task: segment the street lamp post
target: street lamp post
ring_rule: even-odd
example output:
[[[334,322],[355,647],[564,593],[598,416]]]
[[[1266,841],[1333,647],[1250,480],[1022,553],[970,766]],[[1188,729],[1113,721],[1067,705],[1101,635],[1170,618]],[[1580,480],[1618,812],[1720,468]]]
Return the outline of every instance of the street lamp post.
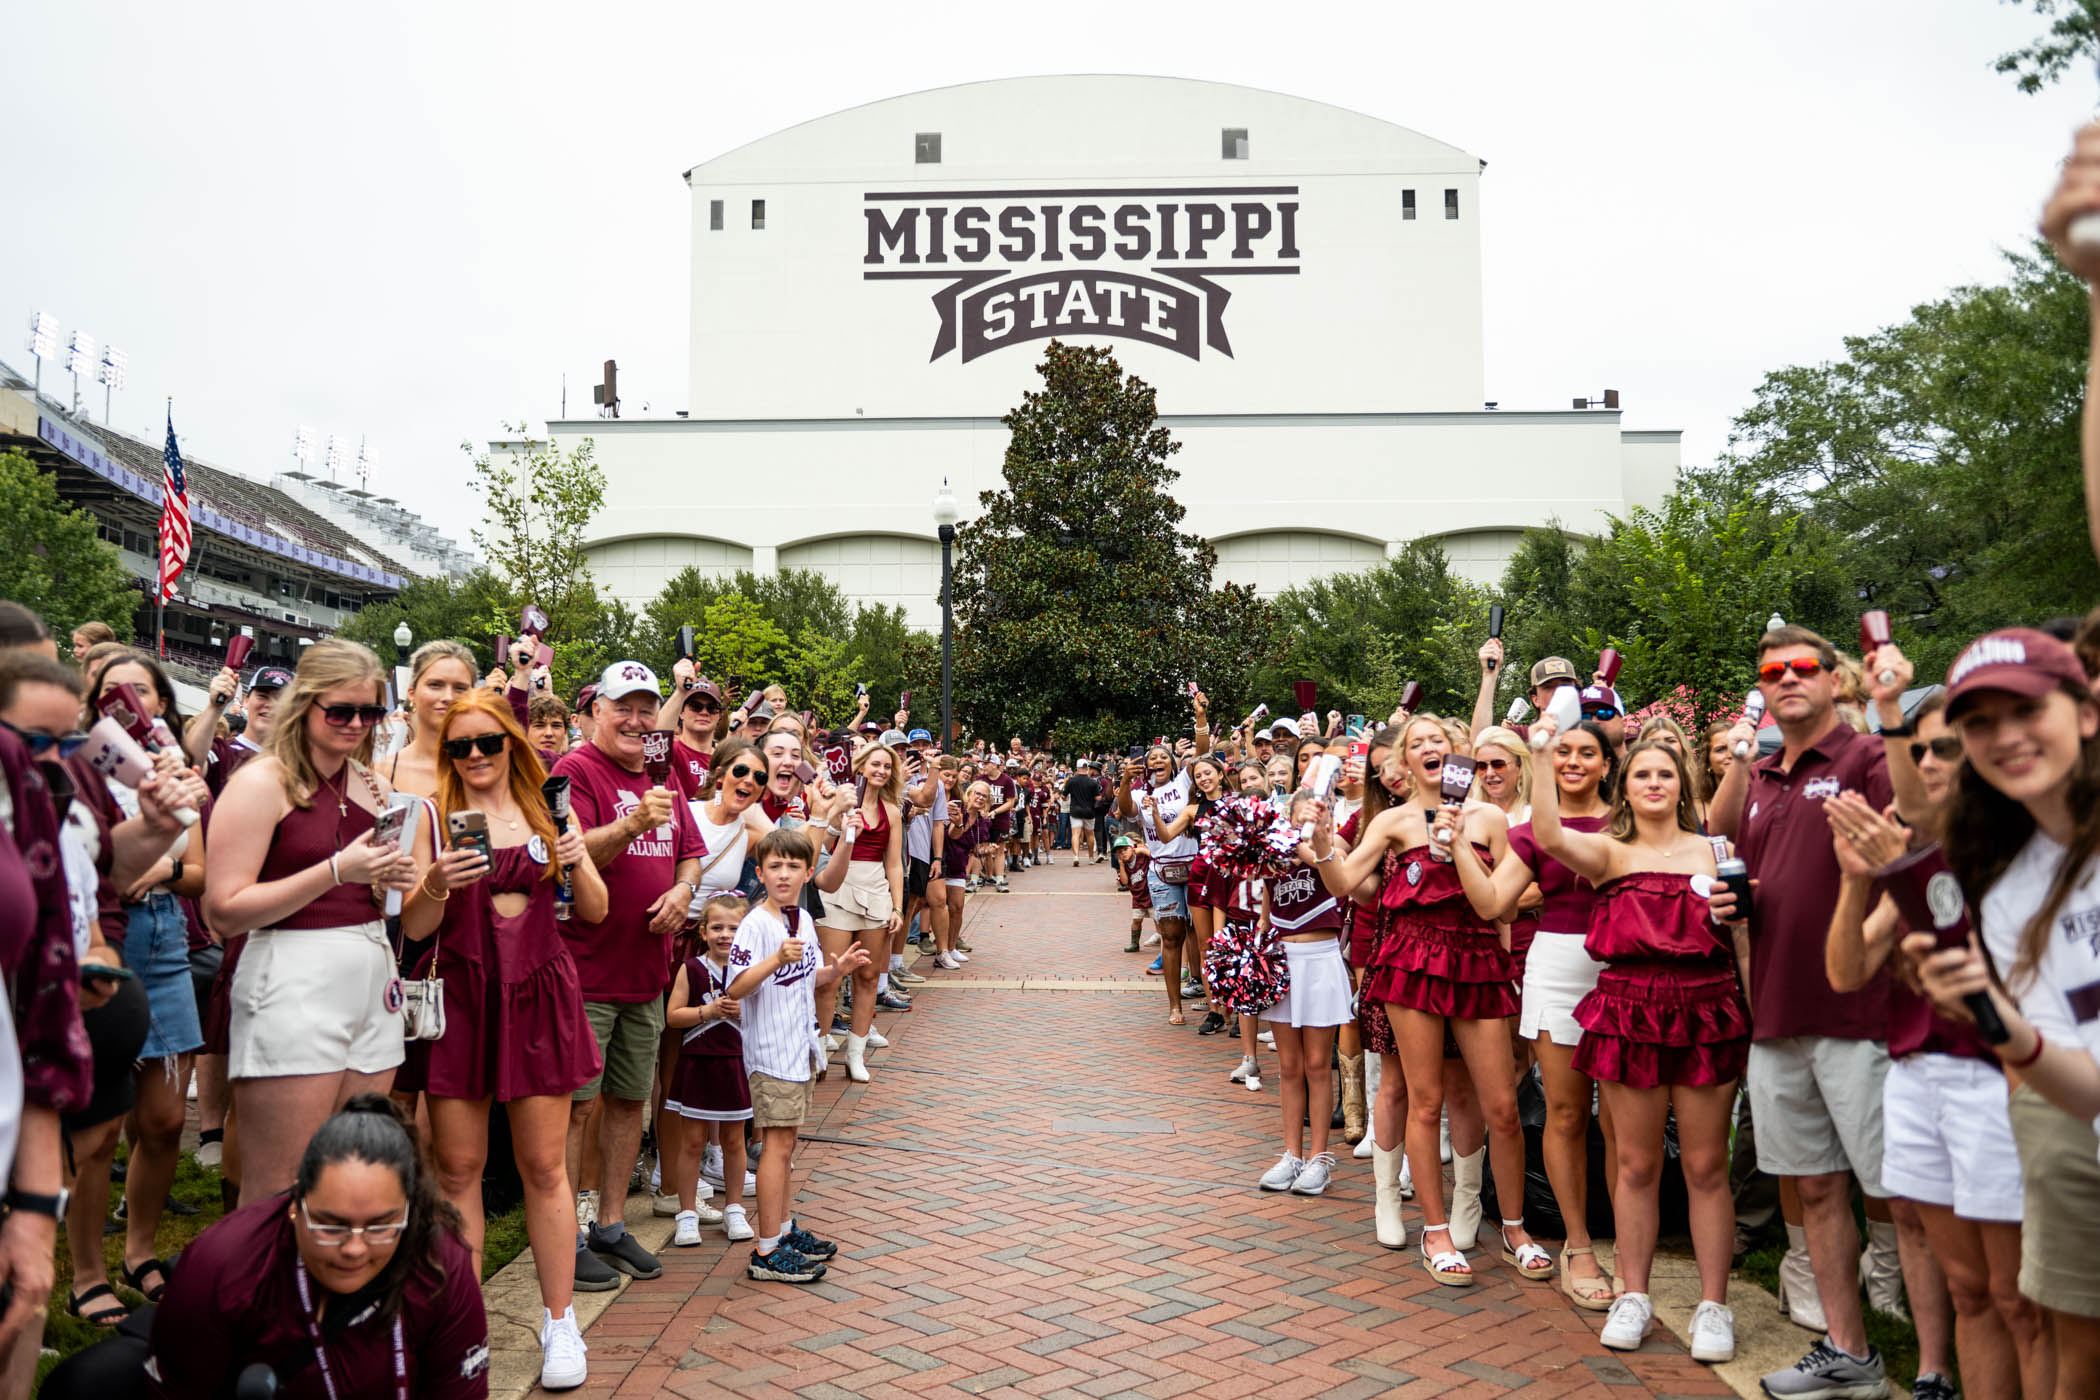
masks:
[[[941,748],[944,753],[952,751],[953,742],[952,711],[952,549],[959,510],[957,501],[945,476],[942,486],[932,503],[941,549],[942,652],[941,657]]]
[[[413,634],[405,620],[397,625],[392,638],[396,651],[396,666],[404,666],[408,664],[409,650],[413,642]]]

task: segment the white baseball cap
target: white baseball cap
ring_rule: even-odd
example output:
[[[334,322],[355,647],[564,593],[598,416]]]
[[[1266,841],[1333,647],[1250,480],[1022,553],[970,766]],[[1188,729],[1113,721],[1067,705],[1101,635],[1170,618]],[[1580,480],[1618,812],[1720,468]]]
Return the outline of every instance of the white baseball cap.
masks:
[[[645,691],[661,699],[662,692],[657,678],[651,669],[638,661],[628,660],[613,663],[604,670],[596,687],[595,698],[616,700],[630,694]]]

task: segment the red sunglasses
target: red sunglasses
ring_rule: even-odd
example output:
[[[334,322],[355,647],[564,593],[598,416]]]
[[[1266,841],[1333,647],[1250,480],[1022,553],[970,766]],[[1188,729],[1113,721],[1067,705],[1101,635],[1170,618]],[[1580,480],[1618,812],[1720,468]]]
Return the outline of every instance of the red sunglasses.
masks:
[[[1799,658],[1789,662],[1769,662],[1760,666],[1757,673],[1760,680],[1765,683],[1776,683],[1783,679],[1789,669],[1802,678],[1811,678],[1822,672],[1824,668],[1820,660],[1813,658]]]

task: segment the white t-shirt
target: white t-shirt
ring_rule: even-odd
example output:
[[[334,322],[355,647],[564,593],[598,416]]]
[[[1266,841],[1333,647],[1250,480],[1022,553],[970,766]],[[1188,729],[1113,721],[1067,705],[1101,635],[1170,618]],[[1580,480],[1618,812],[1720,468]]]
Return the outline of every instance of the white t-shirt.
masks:
[[[821,953],[809,912],[798,907],[789,911],[805,948],[800,962],[781,967],[739,1003],[745,1071],[763,1073],[782,1080],[802,1082],[812,1078],[812,1057],[823,1063],[822,1039],[817,1030],[813,977],[821,967]],[[789,937],[788,926],[762,903],[753,908],[740,925],[728,957],[735,978],[771,957]]]
[[[1143,805],[1144,789],[1133,791],[1133,800],[1137,805],[1148,852],[1153,859],[1191,859],[1199,852],[1199,842],[1193,824],[1179,836],[1169,841],[1161,840],[1151,812]],[[1151,789],[1160,823],[1171,823],[1190,801],[1192,781],[1189,769],[1183,769],[1164,785]]]
[[[934,804],[930,810],[916,812],[907,825],[906,853],[908,858],[921,861],[930,861],[933,826],[935,822],[947,823],[948,815],[948,801],[944,785],[936,780]]]
[[[2022,931],[2046,899],[2053,876],[2064,856],[2064,847],[2037,831],[1986,895],[1981,908],[1981,938],[2025,1016],[2050,1044],[2082,1047],[2100,1061],[2100,861],[2088,867],[2058,913],[2033,977],[2016,982],[2012,976]]]

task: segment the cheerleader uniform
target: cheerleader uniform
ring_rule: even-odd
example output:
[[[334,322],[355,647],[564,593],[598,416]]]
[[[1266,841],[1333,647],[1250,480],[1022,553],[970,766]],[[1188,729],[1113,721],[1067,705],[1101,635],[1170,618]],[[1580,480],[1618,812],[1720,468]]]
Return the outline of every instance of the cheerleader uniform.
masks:
[[[1574,1017],[1582,1032],[1572,1066],[1593,1078],[1639,1088],[1725,1084],[1742,1078],[1750,1044],[1750,1015],[1739,988],[1728,935],[1711,924],[1706,900],[1692,889],[1692,875],[1642,871],[1608,882],[1598,890],[1586,946],[1590,956],[1606,963],[1595,986],[1576,1006]]]
[[[1529,822],[1510,828],[1510,851],[1534,873],[1543,901],[1532,919],[1525,953],[1519,953],[1517,925],[1511,927],[1511,953],[1521,991],[1520,1038],[1531,1041],[1544,1032],[1556,1045],[1573,1047],[1581,1035],[1573,1016],[1575,1006],[1595,985],[1602,966],[1585,949],[1596,894],[1590,885],[1540,846]],[[1609,826],[1609,815],[1563,818],[1566,830],[1593,834]]]
[[[1281,999],[1260,1013],[1260,1019],[1301,1027],[1332,1027],[1347,1024],[1352,1014],[1347,966],[1341,953],[1342,900],[1328,892],[1315,868],[1302,864],[1269,885],[1269,908],[1272,936],[1281,939],[1290,981]],[[1294,942],[1287,935],[1328,935]]]
[[[1365,999],[1453,1019],[1476,1020],[1512,1017],[1520,1010],[1511,961],[1493,924],[1479,917],[1465,895],[1458,872],[1452,862],[1433,860],[1426,842],[1400,853],[1388,866],[1399,866],[1382,887],[1379,901],[1389,918],[1362,991]],[[1488,848],[1474,843],[1484,863],[1491,857]]]
[[[733,1019],[704,1020],[683,1030],[680,1054],[667,1089],[665,1109],[686,1118],[714,1122],[741,1122],[754,1117],[749,1082],[743,1065],[741,1029]],[[689,1004],[697,1007],[724,995],[731,978],[726,966],[718,967],[704,955],[685,959]]]
[[[545,840],[536,835],[523,845],[493,848],[488,873],[480,880],[454,889],[444,904],[429,973],[444,981],[447,1029],[439,1040],[414,1042],[422,1070],[421,1087],[438,1097],[505,1102],[524,1097],[567,1095],[602,1072],[602,1057],[584,1010],[579,972],[554,914],[556,880],[546,878]],[[524,909],[512,916],[498,913],[493,896],[500,893],[528,895]]]

